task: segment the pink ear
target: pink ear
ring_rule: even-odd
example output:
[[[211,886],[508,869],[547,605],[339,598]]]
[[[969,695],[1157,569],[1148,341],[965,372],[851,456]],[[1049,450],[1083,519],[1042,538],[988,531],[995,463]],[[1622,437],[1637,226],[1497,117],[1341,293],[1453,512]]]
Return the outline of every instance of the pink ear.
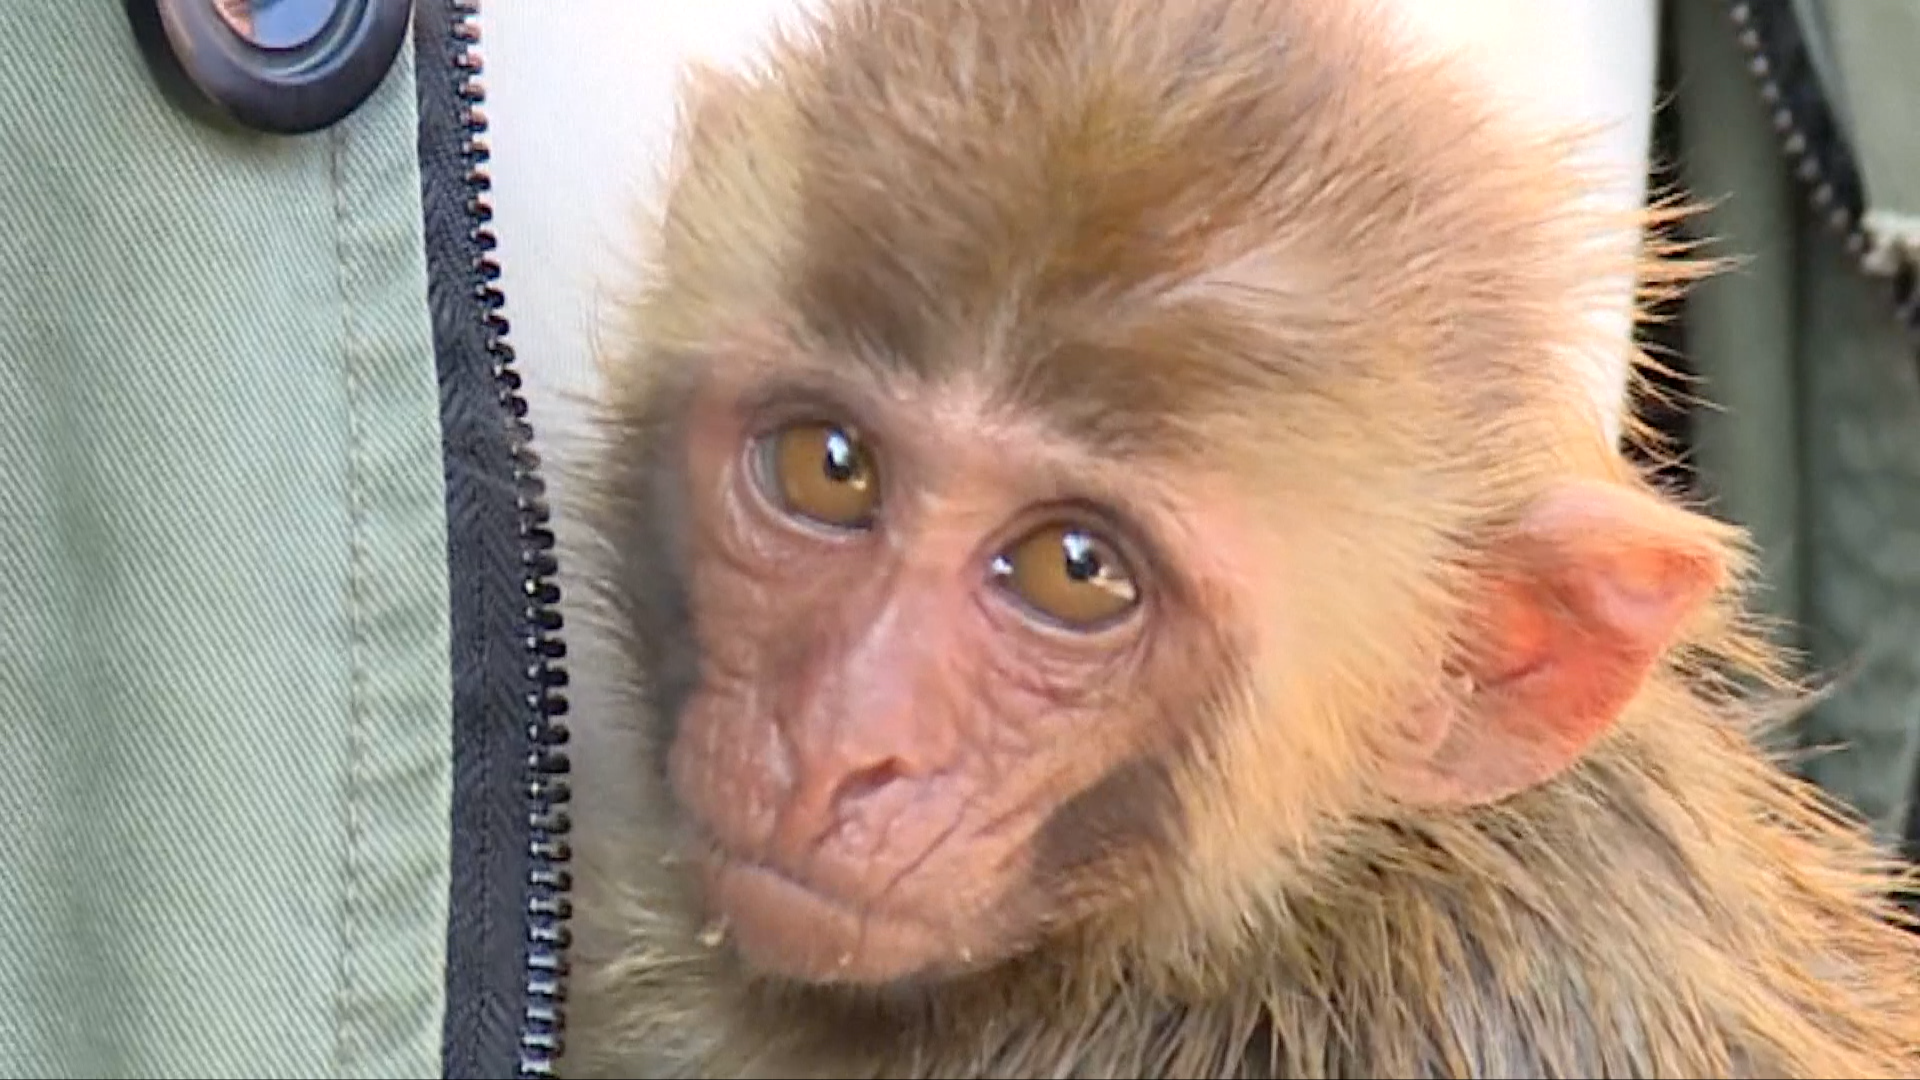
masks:
[[[1719,544],[1720,526],[1629,487],[1581,481],[1552,492],[1533,506],[1495,554],[1500,574],[1488,583],[1473,635],[1479,647],[1458,666],[1473,686],[1467,697],[1446,707],[1424,757],[1398,793],[1411,801],[1429,804],[1473,804],[1493,801],[1544,782],[1572,764],[1612,725],[1642,686],[1683,625],[1721,585],[1727,572]]]

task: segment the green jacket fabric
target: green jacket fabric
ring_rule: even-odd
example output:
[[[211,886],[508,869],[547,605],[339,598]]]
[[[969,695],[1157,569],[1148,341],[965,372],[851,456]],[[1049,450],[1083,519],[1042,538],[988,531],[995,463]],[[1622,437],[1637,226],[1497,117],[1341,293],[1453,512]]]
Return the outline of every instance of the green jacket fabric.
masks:
[[[118,6],[10,4],[0,9],[0,101],[40,103],[0,113],[0,184],[9,205],[0,238],[0,376],[11,398],[0,438],[12,494],[0,518],[1,698],[12,780],[0,795],[0,1069],[22,1075],[419,1075],[435,1068],[446,919],[450,720],[446,675],[449,631],[439,432],[409,74],[403,66],[352,120],[310,140],[212,134],[152,93]]]
[[[162,93],[121,4],[0,1],[0,476],[0,737],[0,1077],[410,1077],[543,1075],[560,1032],[566,915],[563,654],[543,496],[492,286],[464,0],[418,0],[412,37],[373,95],[337,125],[294,137],[207,122]],[[1705,489],[1760,537],[1773,607],[1835,689],[1799,728],[1803,742],[1848,744],[1806,768],[1897,835],[1920,762],[1920,371],[1883,279],[1870,274],[1797,173],[1722,5],[1679,0],[1667,20],[1682,179],[1719,203],[1707,227],[1748,263],[1702,289],[1683,312],[1686,359],[1721,412],[1694,411],[1689,430]],[[1834,116],[1831,150],[1856,172],[1840,201],[1882,267],[1920,218],[1920,126],[1911,122],[1920,0],[1776,0],[1748,5],[1797,30],[1802,65]]]
[[[1702,487],[1717,510],[1749,527],[1757,537],[1767,585],[1765,601],[1824,694],[1794,730],[1806,774],[1851,802],[1890,839],[1909,835],[1920,756],[1920,345],[1909,272],[1904,294],[1895,270],[1920,248],[1920,126],[1912,116],[1920,95],[1920,0],[1773,0],[1762,4],[1668,4],[1675,159],[1686,188],[1716,204],[1701,223],[1715,254],[1738,258],[1740,266],[1698,287],[1683,311],[1682,360],[1698,381],[1688,388],[1713,405],[1694,412],[1691,444]],[[1745,25],[1728,19],[1730,6],[1750,13]]]
[[[503,1077],[543,1068],[555,997],[542,988],[559,940],[556,811],[550,555],[490,296],[472,196],[478,193],[455,4],[419,3],[414,36],[373,96],[338,125],[292,138],[202,121],[158,90],[121,4],[0,0],[0,434],[8,497],[0,505],[0,718],[8,779],[0,788],[0,1077]]]

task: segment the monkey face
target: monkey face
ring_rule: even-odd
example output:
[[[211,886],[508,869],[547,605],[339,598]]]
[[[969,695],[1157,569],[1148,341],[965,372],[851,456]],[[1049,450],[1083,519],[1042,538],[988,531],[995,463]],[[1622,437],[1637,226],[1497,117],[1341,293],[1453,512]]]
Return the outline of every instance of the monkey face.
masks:
[[[1834,1041],[1879,1045],[1825,1056],[1841,1075],[1913,1075],[1910,1012],[1882,1008],[1911,983],[1911,950],[1861,934],[1864,854],[1823,862],[1810,801],[1763,782],[1716,701],[1696,700],[1685,662],[1762,673],[1717,598],[1727,578],[1731,531],[1655,495],[1627,470],[1565,360],[1620,346],[1588,339],[1590,285],[1633,267],[1576,204],[1583,172],[1561,146],[1504,131],[1471,83],[1415,63],[1357,23],[1357,4],[845,0],[742,76],[703,79],[678,143],[630,353],[608,368],[607,439],[592,477],[611,604],[660,724],[651,778],[692,859],[660,859],[647,821],[598,900],[623,937],[580,999],[630,1059],[606,1075],[1141,1076],[1763,1074],[1770,1058],[1732,1052],[1774,1026],[1797,1042],[1842,1000],[1894,1018],[1874,1033],[1842,1016]],[[689,867],[719,941],[692,921],[661,867]],[[1830,972],[1873,976],[1861,998],[1834,992]],[[1637,270],[1655,288],[1687,277],[1653,263]]]
[[[1456,97],[1401,80],[1347,96],[1349,48],[1248,49],[1220,82],[1193,78],[1192,57],[1214,55],[1218,25],[1200,17],[1143,47],[1093,7],[1021,4],[953,28],[890,5],[859,6],[858,26],[795,50],[780,74],[716,79],[692,102],[662,206],[656,265],[637,301],[642,353],[615,371],[614,429],[642,419],[666,444],[608,455],[609,514],[631,513],[616,539],[641,538],[622,583],[664,722],[660,764],[693,842],[710,907],[750,966],[801,981],[884,983],[990,966],[1100,916],[1237,936],[1249,905],[1287,884],[1350,819],[1398,796],[1372,766],[1447,725],[1399,738],[1400,717],[1436,697],[1456,642],[1481,636],[1466,623],[1469,536],[1530,498],[1566,379],[1541,374],[1597,264],[1553,213],[1565,192],[1523,153],[1457,136]],[[1165,64],[1144,82],[1126,57]]]
[[[1180,824],[1169,784],[1168,756],[1192,721],[1147,688],[1172,685],[1168,670],[1196,670],[1193,642],[1176,633],[1193,584],[1168,572],[1155,523],[1169,508],[1117,496],[1119,479],[1036,430],[1008,421],[981,398],[943,386],[917,409],[912,387],[883,395],[825,378],[798,386],[721,373],[694,392],[682,430],[694,646],[690,688],[667,723],[666,773],[696,845],[709,905],[749,964],[771,973],[811,981],[883,982],[963,971],[1008,958],[1045,931],[1127,893],[1122,873],[1172,849]]]

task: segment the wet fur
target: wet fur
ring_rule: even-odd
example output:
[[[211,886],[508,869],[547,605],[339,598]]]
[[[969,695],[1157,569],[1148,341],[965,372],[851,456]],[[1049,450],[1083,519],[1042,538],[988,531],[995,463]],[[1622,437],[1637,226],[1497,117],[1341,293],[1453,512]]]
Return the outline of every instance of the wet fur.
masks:
[[[1859,828],[1758,750],[1762,712],[1779,709],[1779,662],[1746,626],[1736,585],[1696,625],[1601,746],[1554,782],[1505,802],[1450,814],[1403,813],[1348,783],[1368,758],[1367,737],[1333,720],[1393,708],[1379,675],[1445,652],[1463,618],[1465,563],[1517,506],[1559,477],[1582,474],[1640,486],[1566,369],[1602,347],[1577,331],[1595,280],[1619,269],[1595,222],[1571,208],[1582,178],[1570,145],[1509,131],[1447,67],[1414,64],[1356,6],[1268,0],[1079,3],[1062,0],[853,0],[832,6],[823,33],[782,38],[755,80],[713,84],[689,119],[631,348],[612,354],[582,505],[590,528],[571,595],[622,649],[611,666],[633,676],[580,722],[620,763],[600,775],[633,787],[624,817],[590,815],[620,799],[582,779],[579,954],[566,1073],[577,1076],[1902,1077],[1920,1075],[1920,939],[1895,927],[1888,866]],[[693,678],[668,449],[716,325],[781,317],[770,296],[807,316],[781,333],[896,377],[935,381],[984,368],[1009,406],[1043,411],[1116,453],[1163,455],[1202,432],[1222,458],[1205,464],[1328,520],[1331,570],[1363,543],[1370,572],[1346,582],[1353,603],[1321,616],[1327,655],[1298,657],[1314,686],[1247,685],[1195,704],[1197,744],[1128,780],[1164,811],[1128,875],[1095,876],[1093,890],[1148,889],[1155,900],[1079,923],[1014,965],[950,985],[828,995],[750,981],[702,940],[692,897],[673,869],[673,814],[655,767],[673,708]],[[1654,299],[1703,272],[1651,239],[1634,273]],[[1303,723],[1253,724],[1247,702],[1279,697]],[[1701,515],[1693,525],[1738,564],[1740,537]],[[1244,656],[1245,671],[1275,671],[1273,657]]]

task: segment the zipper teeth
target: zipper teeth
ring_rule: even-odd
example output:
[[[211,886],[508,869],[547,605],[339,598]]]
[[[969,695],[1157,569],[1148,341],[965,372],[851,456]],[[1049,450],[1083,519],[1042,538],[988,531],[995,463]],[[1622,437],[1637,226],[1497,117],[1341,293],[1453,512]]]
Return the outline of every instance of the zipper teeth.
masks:
[[[526,946],[518,1066],[521,1077],[553,1076],[564,1030],[563,985],[571,913],[569,771],[565,653],[551,516],[515,359],[499,286],[500,265],[492,253],[497,243],[491,229],[490,178],[478,16],[482,0],[452,0],[456,61],[463,74],[458,94],[465,104],[463,150],[472,240],[475,244],[476,297],[485,310],[486,336],[500,403],[510,429],[523,572],[528,730],[525,795],[529,826],[525,916]]]
[[[1910,333],[1920,335],[1920,278],[1916,277],[1915,254],[1890,241],[1875,237],[1864,225],[1861,180],[1841,140],[1837,122],[1811,85],[1816,76],[1791,16],[1780,0],[1728,0],[1727,7],[1738,41],[1791,169],[1808,193],[1810,206],[1828,228],[1842,238],[1847,252],[1862,273],[1889,281],[1897,319]]]

